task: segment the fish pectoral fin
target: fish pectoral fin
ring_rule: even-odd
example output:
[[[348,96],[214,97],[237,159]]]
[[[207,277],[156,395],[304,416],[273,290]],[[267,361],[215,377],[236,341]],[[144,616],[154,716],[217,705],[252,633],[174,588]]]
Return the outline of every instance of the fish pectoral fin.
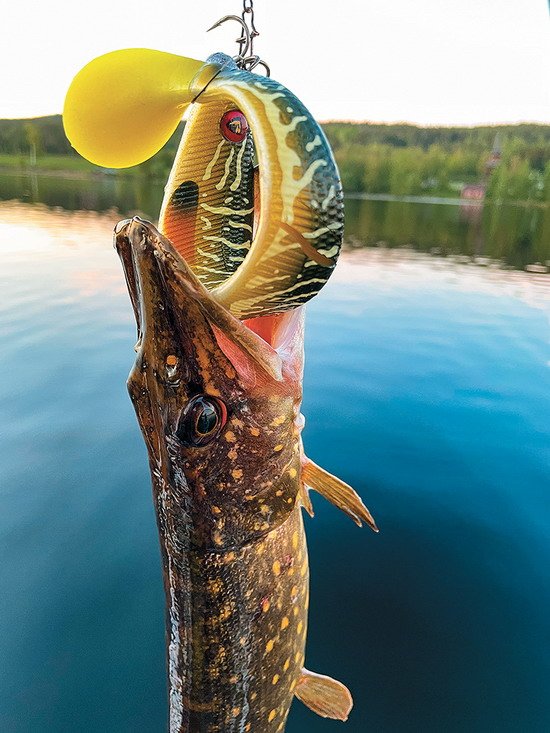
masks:
[[[324,496],[329,501],[353,519],[358,526],[362,526],[362,521],[366,522],[375,532],[379,531],[373,518],[369,511],[353,488],[341,480],[327,472],[312,461],[306,458],[302,467],[302,479],[305,484]]]
[[[314,712],[322,717],[346,721],[353,706],[353,699],[346,686],[330,677],[318,674],[302,669],[302,673],[298,681],[294,692],[295,696]]]
[[[299,498],[302,505],[310,517],[314,517],[314,512],[310,496],[309,495],[309,490],[305,483],[302,482],[299,491]]]

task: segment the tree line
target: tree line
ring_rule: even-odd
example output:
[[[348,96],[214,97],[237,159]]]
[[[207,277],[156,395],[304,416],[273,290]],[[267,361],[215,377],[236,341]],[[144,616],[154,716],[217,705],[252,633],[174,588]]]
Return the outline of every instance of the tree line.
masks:
[[[420,127],[408,124],[386,124],[329,122],[322,126],[335,152],[346,191],[376,194],[409,195],[459,195],[462,185],[469,183],[486,183],[487,197],[496,200],[525,200],[550,202],[550,125],[527,124],[473,127]],[[23,160],[35,156],[78,156],[64,135],[61,118],[57,115],[29,120],[0,120],[0,154],[18,156]],[[182,131],[181,124],[169,141],[157,155],[136,169],[144,175],[165,177],[170,169]],[[497,134],[501,156],[499,164],[488,174],[487,165]]]

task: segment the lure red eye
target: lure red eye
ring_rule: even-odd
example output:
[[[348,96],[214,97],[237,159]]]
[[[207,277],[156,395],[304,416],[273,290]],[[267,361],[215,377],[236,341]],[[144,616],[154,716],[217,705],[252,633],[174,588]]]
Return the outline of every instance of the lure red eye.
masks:
[[[225,113],[221,119],[220,124],[220,129],[221,133],[225,139],[233,143],[240,143],[245,139],[249,131],[249,126],[245,116],[238,110],[232,110]]]

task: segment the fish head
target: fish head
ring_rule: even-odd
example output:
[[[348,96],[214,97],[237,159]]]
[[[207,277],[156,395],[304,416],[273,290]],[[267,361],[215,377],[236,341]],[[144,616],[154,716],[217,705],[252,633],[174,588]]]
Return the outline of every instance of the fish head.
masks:
[[[122,262],[137,323],[137,356],[128,381],[128,387],[146,443],[158,499],[164,501],[164,511],[175,512],[180,518],[178,533],[194,545],[224,548],[252,539],[283,523],[298,501],[302,420],[300,412],[303,353],[303,309],[240,321],[215,299],[165,237],[150,224],[137,217],[119,223],[115,230],[115,245]]]

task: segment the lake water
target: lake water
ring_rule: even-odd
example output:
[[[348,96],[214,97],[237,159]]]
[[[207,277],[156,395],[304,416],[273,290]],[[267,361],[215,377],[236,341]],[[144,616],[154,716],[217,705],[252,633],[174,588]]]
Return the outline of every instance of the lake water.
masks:
[[[349,201],[348,246],[329,285],[308,306],[305,389],[306,449],[311,457],[355,486],[377,519],[380,535],[361,529],[315,495],[316,518],[307,521],[312,579],[307,667],[347,682],[356,703],[347,725],[321,720],[296,701],[287,728],[288,733],[402,733],[544,733],[550,729],[550,530],[550,358],[549,339],[550,293],[550,226],[548,210],[518,207],[468,208],[437,204]],[[112,227],[121,216],[138,210],[154,218],[162,186],[128,178],[107,178],[94,181],[0,176],[1,337],[0,588],[0,731],[10,733],[163,733],[166,721],[163,598],[158,547],[146,454],[124,383],[134,357],[135,326],[119,262],[111,246]]]

